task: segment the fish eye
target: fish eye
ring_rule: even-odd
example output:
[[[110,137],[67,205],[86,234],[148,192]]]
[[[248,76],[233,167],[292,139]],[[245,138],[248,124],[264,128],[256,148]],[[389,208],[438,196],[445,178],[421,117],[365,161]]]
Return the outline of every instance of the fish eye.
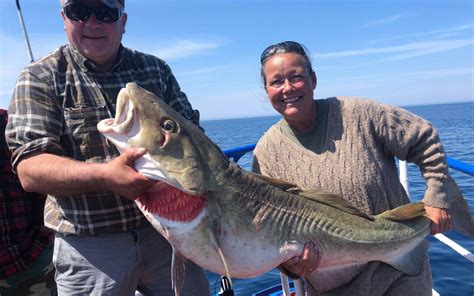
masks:
[[[175,132],[177,131],[177,127],[176,122],[170,119],[164,119],[161,123],[161,127],[165,130],[169,132]]]

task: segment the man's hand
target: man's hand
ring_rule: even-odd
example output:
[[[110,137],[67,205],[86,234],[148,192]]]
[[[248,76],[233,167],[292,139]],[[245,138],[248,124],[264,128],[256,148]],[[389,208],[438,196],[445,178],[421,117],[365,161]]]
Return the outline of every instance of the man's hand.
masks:
[[[452,228],[452,223],[451,216],[448,210],[442,208],[438,208],[432,207],[425,205],[425,210],[428,216],[432,221],[431,226],[431,234],[433,235],[435,234],[444,232]]]
[[[110,191],[115,192],[129,199],[133,200],[152,186],[156,184],[158,181],[149,179],[137,172],[133,167],[134,162],[146,153],[145,149],[127,149],[118,157],[107,164],[107,171],[110,175],[107,177],[108,181],[105,188]]]
[[[280,266],[290,272],[299,276],[306,276],[313,272],[319,265],[321,258],[319,249],[314,243],[310,242],[305,244],[303,252],[300,256],[296,256],[287,261]]]

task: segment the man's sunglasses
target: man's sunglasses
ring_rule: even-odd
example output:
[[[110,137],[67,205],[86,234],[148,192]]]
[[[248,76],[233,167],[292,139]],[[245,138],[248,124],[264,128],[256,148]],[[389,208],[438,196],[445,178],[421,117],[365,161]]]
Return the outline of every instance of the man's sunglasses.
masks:
[[[90,17],[93,12],[96,19],[102,22],[107,23],[112,23],[117,21],[122,15],[122,10],[118,8],[112,8],[104,4],[97,6],[92,7],[81,4],[74,3],[64,6],[63,11],[67,18],[76,21],[87,21]]]

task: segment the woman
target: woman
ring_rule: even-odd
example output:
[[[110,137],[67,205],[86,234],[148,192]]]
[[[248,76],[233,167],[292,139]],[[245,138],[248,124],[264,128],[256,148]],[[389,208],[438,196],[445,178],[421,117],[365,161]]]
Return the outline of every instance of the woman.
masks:
[[[425,209],[432,220],[431,233],[442,232],[450,228],[450,196],[448,192],[448,172],[445,153],[439,139],[437,131],[425,120],[405,110],[363,99],[336,97],[315,101],[314,96],[317,79],[306,50],[299,43],[288,41],[272,45],[265,49],[261,57],[261,75],[270,103],[284,118],[271,127],[258,143],[254,151],[253,170],[267,176],[286,180],[306,189],[323,188],[338,194],[361,211],[370,214],[376,214],[409,202],[407,195],[399,181],[395,157],[417,164],[426,182],[426,189],[424,197]],[[371,262],[352,280],[340,283],[339,287],[329,291],[317,291],[317,287],[308,287],[312,296],[320,293],[352,295],[431,295],[431,274],[428,260],[425,254],[422,272],[414,277],[404,274],[386,264],[379,262]],[[283,266],[291,272],[301,275],[308,274],[297,269],[300,262],[293,267],[288,262]]]

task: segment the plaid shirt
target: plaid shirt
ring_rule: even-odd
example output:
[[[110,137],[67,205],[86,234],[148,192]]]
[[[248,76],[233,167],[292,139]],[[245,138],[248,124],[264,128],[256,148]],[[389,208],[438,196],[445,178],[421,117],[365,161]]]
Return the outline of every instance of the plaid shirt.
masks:
[[[65,45],[24,69],[18,79],[9,110],[10,119],[6,134],[8,144],[13,153],[12,161],[14,170],[23,157],[34,153],[45,152],[87,162],[108,162],[119,154],[116,148],[107,142],[99,133],[96,126],[100,120],[115,117],[116,100],[119,90],[129,82],[135,82],[155,94],[184,116],[198,125],[199,115],[198,110],[193,110],[186,96],[181,90],[168,65],[160,59],[121,46],[112,72],[102,73],[97,71],[94,65],[71,46]],[[96,192],[79,195],[57,197],[48,195],[44,217],[45,225],[61,233],[73,233],[81,235],[89,235],[130,230],[144,223],[145,219],[134,202],[111,192]]]
[[[7,121],[7,114],[6,110],[0,109],[0,214],[0,279],[4,279],[18,272],[23,270],[37,258],[43,251],[48,241],[49,235],[48,231],[42,224],[42,216],[45,198],[44,196],[32,193],[27,193],[23,190],[17,177],[13,174],[11,164],[11,154],[6,144],[4,134]]]

